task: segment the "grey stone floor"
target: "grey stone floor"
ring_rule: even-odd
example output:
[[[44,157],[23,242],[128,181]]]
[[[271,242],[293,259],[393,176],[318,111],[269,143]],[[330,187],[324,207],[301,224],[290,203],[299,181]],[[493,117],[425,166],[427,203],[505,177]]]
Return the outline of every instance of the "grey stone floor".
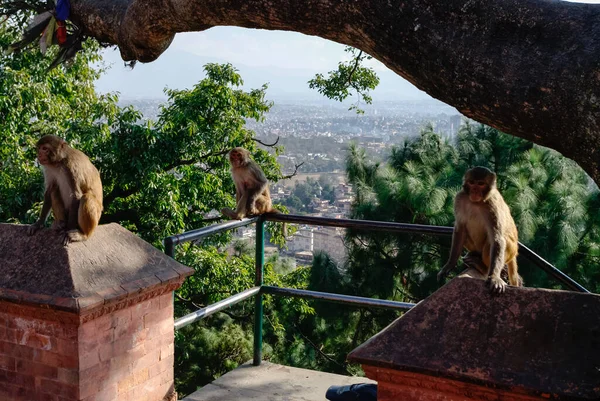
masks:
[[[357,383],[374,382],[364,377],[352,377],[320,372],[296,368],[264,362],[259,367],[254,367],[251,362],[247,362],[182,400],[183,401],[230,401],[241,400],[248,401],[252,400],[275,401],[325,401],[325,391],[332,385],[344,385]]]

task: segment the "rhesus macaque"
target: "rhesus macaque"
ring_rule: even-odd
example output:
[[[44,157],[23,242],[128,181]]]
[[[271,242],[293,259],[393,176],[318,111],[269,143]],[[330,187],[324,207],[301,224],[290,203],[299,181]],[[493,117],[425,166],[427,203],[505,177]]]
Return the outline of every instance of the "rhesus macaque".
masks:
[[[278,213],[278,211],[272,207],[270,192],[268,186],[268,182],[264,173],[258,164],[250,158],[250,152],[244,148],[236,147],[230,151],[229,156],[231,167],[231,174],[235,184],[236,190],[236,211],[229,208],[222,208],[221,213],[233,219],[241,219],[248,215],[259,215],[265,213]]]
[[[501,277],[502,270],[507,266],[509,283],[514,286],[521,286],[522,280],[518,273],[518,269],[516,260],[518,249],[518,235],[516,227],[508,206],[496,186],[496,175],[488,169],[483,167],[476,167],[465,172],[463,183],[463,189],[456,196],[454,203],[455,223],[449,260],[438,274],[438,281],[442,281],[451,270],[455,268],[458,259],[464,246],[469,252],[464,260],[466,264],[477,269],[488,277],[486,283],[494,293],[504,293],[506,284]]]
[[[29,235],[33,235],[43,226],[51,208],[52,209],[55,221],[51,227],[56,230],[65,230],[64,245],[70,242],[84,241],[91,235],[97,226],[103,209],[103,199],[101,178],[98,171],[84,153],[71,147],[62,139],[54,135],[46,135],[37,142],[37,158],[43,169],[45,181],[44,201],[40,217],[29,229]]]

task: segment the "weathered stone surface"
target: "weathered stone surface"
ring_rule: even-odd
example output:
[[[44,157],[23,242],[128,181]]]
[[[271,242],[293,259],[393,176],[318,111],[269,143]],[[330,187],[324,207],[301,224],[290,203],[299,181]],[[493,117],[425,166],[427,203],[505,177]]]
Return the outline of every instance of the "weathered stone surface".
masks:
[[[74,311],[88,310],[131,295],[173,282],[180,282],[194,271],[177,262],[117,224],[99,226],[92,237],[86,241],[62,246],[62,236],[49,229],[42,230],[32,236],[27,235],[28,226],[7,224],[0,224],[0,299],[10,300],[14,302],[51,305],[59,309]]]
[[[492,295],[482,280],[458,277],[398,319],[380,333],[350,353],[348,359],[365,365],[447,378],[497,389],[550,398],[600,400],[600,295],[540,289],[508,287],[504,295]]]

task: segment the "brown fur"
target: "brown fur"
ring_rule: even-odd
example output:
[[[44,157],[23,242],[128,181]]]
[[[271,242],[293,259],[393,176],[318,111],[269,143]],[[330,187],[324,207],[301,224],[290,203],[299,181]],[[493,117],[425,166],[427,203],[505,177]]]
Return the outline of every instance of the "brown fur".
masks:
[[[52,228],[58,230],[65,230],[64,244],[86,240],[93,232],[97,226],[103,209],[102,185],[99,173],[84,153],[71,147],[62,139],[53,135],[46,135],[37,142],[37,152],[38,160],[43,167],[45,180],[45,189],[44,202],[40,218],[28,229],[31,236],[42,227],[51,209],[52,209],[55,221]]]
[[[250,158],[250,152],[244,148],[236,147],[230,151],[229,158],[231,166],[231,174],[235,184],[236,190],[236,211],[229,208],[222,208],[221,213],[233,219],[241,219],[249,215],[259,215],[265,213],[277,213],[278,211],[272,207],[270,192],[268,186],[268,182],[264,173],[258,164]]]
[[[522,280],[518,273],[518,268],[516,259],[518,250],[518,232],[509,208],[496,186],[496,175],[485,167],[476,167],[466,172],[463,182],[463,190],[457,194],[454,202],[455,224],[449,260],[438,274],[438,280],[442,281],[449,272],[454,269],[463,247],[470,251],[465,259],[466,263],[488,275],[487,284],[493,292],[504,292],[506,284],[501,277],[501,273],[506,264],[510,284],[514,286],[522,286]]]

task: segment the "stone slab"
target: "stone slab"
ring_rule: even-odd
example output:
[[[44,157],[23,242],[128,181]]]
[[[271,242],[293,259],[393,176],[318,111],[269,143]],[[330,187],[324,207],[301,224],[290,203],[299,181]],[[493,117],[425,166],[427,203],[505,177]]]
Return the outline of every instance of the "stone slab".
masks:
[[[346,385],[358,383],[375,383],[366,377],[352,377],[291,367],[265,362],[256,368],[250,361],[239,367],[217,379],[213,382],[185,398],[181,401],[221,401],[244,400],[279,401],[320,401],[325,400],[325,394],[328,388],[333,385]]]
[[[600,295],[543,289],[507,287],[506,294],[492,295],[482,279],[456,278],[394,322],[384,330],[350,353],[348,359],[365,365],[448,378],[484,386],[551,398],[577,400],[600,400]]]
[[[114,224],[100,225],[87,241],[62,245],[62,235],[50,229],[43,229],[32,236],[27,235],[28,225],[0,224],[0,298],[11,302],[53,306],[59,309],[76,312],[93,309],[109,302],[118,300],[154,288],[182,281],[187,276],[192,274],[193,270],[180,264],[154,247],[119,225]]]

